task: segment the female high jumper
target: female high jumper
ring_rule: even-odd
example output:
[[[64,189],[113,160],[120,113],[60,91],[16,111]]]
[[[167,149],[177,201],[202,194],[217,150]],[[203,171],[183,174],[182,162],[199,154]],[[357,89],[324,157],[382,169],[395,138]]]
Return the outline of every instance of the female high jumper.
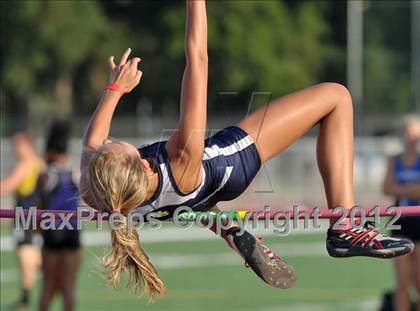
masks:
[[[160,212],[162,219],[170,219],[177,207],[187,206],[196,211],[206,211],[217,208],[216,204],[221,201],[233,200],[243,193],[264,163],[278,155],[314,126],[320,124],[317,151],[318,164],[324,183],[328,207],[344,206],[349,209],[355,205],[353,182],[353,117],[351,96],[344,86],[334,83],[323,83],[275,100],[245,118],[235,125],[228,127],[205,140],[208,72],[207,41],[207,24],[205,1],[189,1],[185,4],[187,9],[185,43],[186,65],[182,81],[180,118],[177,129],[167,141],[161,141],[138,149],[127,142],[107,140],[114,111],[122,95],[129,92],[139,83],[142,73],[138,68],[140,60],[137,56],[129,60],[130,48],[123,54],[118,65],[114,64],[114,57],[110,57],[111,78],[87,127],[83,142],[81,187],[84,199],[88,205],[102,212],[120,212],[125,216],[134,211],[144,214]],[[128,285],[135,288],[143,288],[151,300],[162,295],[165,288],[149,258],[140,243],[138,233],[127,231],[127,222],[124,216],[124,226],[111,230],[112,250],[104,260],[104,266],[109,273],[109,279],[113,285],[117,284],[122,272],[128,272]],[[405,239],[390,238],[370,228],[352,229],[347,221],[340,230],[329,229],[327,235],[327,248],[330,255],[340,257],[356,256],[393,257],[410,252],[413,248],[413,243]],[[288,288],[294,285],[296,278],[294,271],[287,263],[249,233],[238,234],[239,229],[235,224],[230,229],[222,231],[221,235],[231,247],[241,255],[249,267],[264,281],[274,287]]]

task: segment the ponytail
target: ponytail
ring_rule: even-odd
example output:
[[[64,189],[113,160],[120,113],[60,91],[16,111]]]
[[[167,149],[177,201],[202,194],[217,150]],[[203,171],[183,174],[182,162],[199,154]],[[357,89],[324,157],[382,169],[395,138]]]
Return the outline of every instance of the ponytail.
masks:
[[[108,152],[95,152],[92,157],[88,170],[88,188],[87,192],[88,202],[94,202],[93,207],[109,213],[122,210],[124,215],[132,208],[140,205],[144,200],[147,193],[149,180],[139,159],[133,157],[127,154]],[[147,293],[150,303],[165,293],[165,287],[158,274],[140,243],[138,233],[132,228],[128,228],[126,216],[120,216],[119,225],[111,229],[112,249],[104,258],[102,263],[111,286],[117,287],[122,273],[126,272],[128,276],[127,287],[132,287],[136,292]]]
[[[111,230],[112,245],[112,249],[108,255],[103,259],[103,265],[108,275],[108,280],[113,287],[117,287],[119,283],[120,277],[123,272],[127,272],[128,278],[126,286],[132,288],[137,292],[139,291],[149,296],[149,302],[153,302],[157,298],[163,295],[165,291],[165,287],[162,281],[161,281],[155,268],[150,261],[145,251],[140,243],[138,234],[136,230],[129,231],[127,224],[127,218],[122,216],[121,222],[117,228]]]

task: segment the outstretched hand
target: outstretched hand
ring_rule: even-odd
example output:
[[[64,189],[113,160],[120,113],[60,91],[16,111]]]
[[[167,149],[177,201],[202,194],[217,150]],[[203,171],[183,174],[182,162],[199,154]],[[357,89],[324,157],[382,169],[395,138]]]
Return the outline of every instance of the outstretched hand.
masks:
[[[110,56],[108,60],[111,72],[110,73],[110,83],[115,83],[124,88],[125,92],[129,92],[137,86],[140,81],[142,75],[142,71],[138,70],[138,65],[141,59],[137,57],[132,58],[128,60],[131,50],[129,47],[123,54],[118,65],[114,64],[114,56]]]

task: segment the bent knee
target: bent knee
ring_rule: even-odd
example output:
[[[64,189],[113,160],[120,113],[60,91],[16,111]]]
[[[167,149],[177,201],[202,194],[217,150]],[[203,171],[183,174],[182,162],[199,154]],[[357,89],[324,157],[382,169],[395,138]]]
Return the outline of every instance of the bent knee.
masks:
[[[352,98],[350,93],[348,89],[343,85],[338,83],[332,82],[326,82],[319,84],[319,86],[323,91],[327,93],[329,97],[334,99],[334,100],[337,104],[344,105],[350,108],[352,108]]]

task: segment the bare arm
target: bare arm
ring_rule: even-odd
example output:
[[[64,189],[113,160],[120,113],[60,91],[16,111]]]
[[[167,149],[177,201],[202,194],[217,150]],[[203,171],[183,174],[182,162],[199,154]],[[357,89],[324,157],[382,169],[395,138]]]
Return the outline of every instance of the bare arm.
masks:
[[[397,197],[401,197],[411,199],[420,199],[420,184],[400,185],[395,182],[394,170],[395,166],[395,160],[392,156],[388,161],[388,165],[386,174],[383,186],[383,190],[384,194]]]
[[[108,137],[113,115],[121,96],[117,91],[107,90],[103,93],[98,105],[89,122],[85,132],[82,145],[81,168],[81,176],[80,185],[82,194],[86,192],[86,170],[91,158],[92,152],[100,147]],[[128,61],[127,60],[131,50],[129,49],[122,55],[120,63],[117,67],[114,63],[114,57],[109,57],[109,63],[111,71],[111,82],[116,84],[123,88],[125,92],[130,92],[140,81],[142,74],[137,68],[140,58],[134,58]],[[89,199],[84,196],[84,200]]]
[[[83,147],[87,148],[98,149],[108,137],[113,115],[121,95],[117,92],[109,90],[105,90],[98,105],[89,122],[84,134],[83,143]],[[139,82],[141,77],[141,73],[137,68],[138,63],[140,62],[140,58],[134,58],[127,62],[128,57],[131,51],[129,48],[121,58],[121,63],[117,66],[114,64],[113,57],[110,57],[109,62],[111,73],[111,83],[115,83],[121,86],[126,92],[130,92]]]
[[[180,119],[177,130],[171,137],[166,146],[171,163],[171,166],[179,187],[185,191],[193,190],[200,183],[201,169],[201,160],[204,149],[204,144],[206,124],[208,69],[207,46],[207,22],[205,2],[201,1],[188,0],[186,4],[187,10],[185,43],[186,65],[182,81]]]
[[[84,135],[82,145],[82,151],[80,169],[81,173],[80,184],[80,190],[84,201],[91,206],[93,206],[93,202],[89,199],[88,192],[87,173],[86,175],[87,168],[91,160],[92,152],[99,148],[108,137],[113,114],[120,98],[118,93],[111,91],[104,91],[104,92],[96,109],[89,122]]]
[[[5,178],[5,179],[1,181],[0,186],[0,193],[1,195],[5,195],[16,190],[23,181],[27,173],[30,168],[27,164],[23,162],[19,162],[14,168],[10,175]]]

